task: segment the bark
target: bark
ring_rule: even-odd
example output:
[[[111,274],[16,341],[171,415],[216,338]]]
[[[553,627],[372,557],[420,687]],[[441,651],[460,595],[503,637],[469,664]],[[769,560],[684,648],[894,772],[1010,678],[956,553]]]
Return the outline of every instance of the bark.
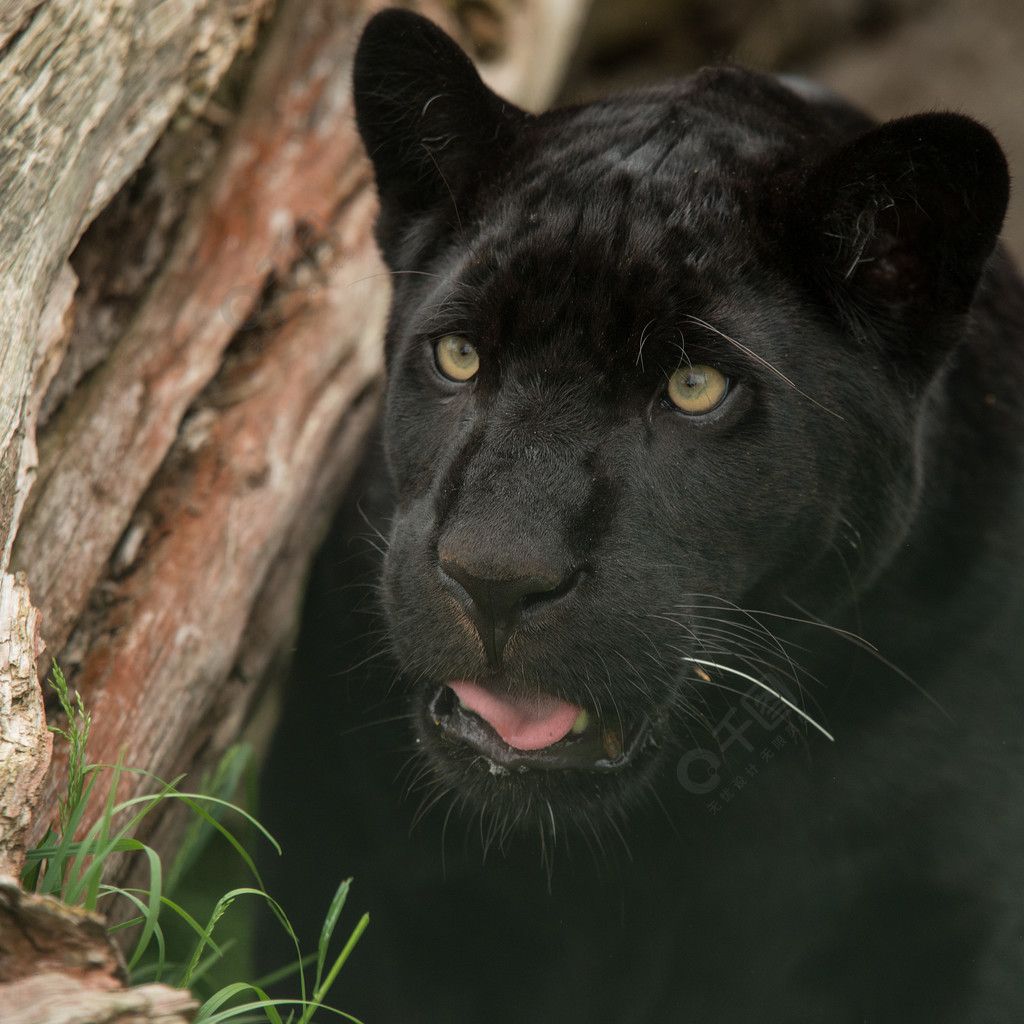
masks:
[[[22,864],[25,839],[37,803],[50,756],[51,742],[44,715],[42,697],[36,676],[35,662],[41,648],[38,632],[38,613],[31,603],[24,577],[7,574],[0,578],[0,876],[17,872]]]
[[[120,953],[107,934],[104,919],[48,898],[24,894],[13,879],[0,877],[0,1002],[4,1024],[147,1024],[184,1024],[191,1019],[198,1004],[186,992],[155,984],[126,989],[127,972]]]
[[[8,986],[0,984],[0,996],[5,1006],[5,1024],[136,1024],[188,1024],[199,1005],[186,992],[158,984],[152,984],[111,992],[97,992],[81,982],[62,974],[53,973],[36,976]]]
[[[4,6],[0,26],[0,316],[7,329],[0,343],[0,561],[26,574],[42,637],[91,711],[89,760],[140,767],[166,779],[215,757],[236,738],[268,666],[288,645],[310,559],[375,417],[381,386],[381,348],[390,285],[370,234],[376,206],[370,169],[354,129],[349,84],[351,59],[360,26],[379,1],[282,0],[249,56],[272,0],[43,0]],[[585,0],[493,1],[421,7],[463,38],[496,88],[531,107],[547,103],[575,38]],[[17,872],[24,843],[37,843],[55,817],[67,753],[58,745],[40,797],[38,784],[48,745],[35,690],[3,683],[5,742],[8,705],[35,728],[31,770],[13,771],[14,757],[0,741],[0,855],[7,870]],[[37,621],[24,586],[6,573],[3,593],[15,595],[17,680],[31,679]],[[124,775],[122,797],[131,796],[141,777]]]
[[[35,425],[45,391],[61,361],[71,326],[71,305],[76,279],[66,260],[88,224],[133,171],[176,110],[203,102],[241,48],[253,41],[263,0],[162,4],[159,17],[151,17],[144,4],[41,0],[6,5],[0,17],[0,286],[0,516],[0,646],[4,652],[0,700],[0,856],[4,870],[16,870],[50,744],[43,719],[33,663],[39,651],[37,617],[23,580],[5,572],[36,467]]]
[[[123,956],[107,935],[105,923],[101,917],[60,903],[53,898],[24,893],[13,879],[0,877],[0,983],[5,984],[36,975],[60,972],[86,983],[91,989],[114,990],[128,981]],[[8,1003],[0,1001],[6,1010]]]
[[[4,528],[0,571],[6,568],[24,489],[18,485],[23,445],[29,428],[22,418],[38,353],[37,340],[41,315],[68,256],[83,230],[134,170],[175,111],[188,101],[202,103],[241,45],[251,41],[262,0],[194,0],[160,4],[158,17],[144,4],[123,4],[115,0],[43,0],[8,7],[0,24],[0,173],[0,319],[5,329],[0,345],[0,525]]]

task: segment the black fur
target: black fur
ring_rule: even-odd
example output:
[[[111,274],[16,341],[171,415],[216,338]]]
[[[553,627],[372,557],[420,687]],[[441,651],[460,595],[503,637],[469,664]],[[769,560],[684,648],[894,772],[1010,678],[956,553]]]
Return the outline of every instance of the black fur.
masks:
[[[332,885],[316,861],[357,878],[352,898],[373,920],[338,988],[338,1004],[369,1021],[1012,1022],[1024,1011],[1024,792],[1019,637],[1024,589],[1024,517],[1021,490],[1024,288],[996,241],[1008,197],[1007,165],[993,136],[963,115],[930,113],[877,126],[832,96],[734,68],[534,117],[487,91],[468,60],[440,30],[409,12],[388,11],[369,22],[354,65],[357,117],[381,190],[378,242],[395,276],[382,447],[356,492],[360,504],[342,517],[312,587],[291,699],[266,777],[265,814],[285,841],[285,869],[312,935]],[[527,757],[529,768],[441,684],[474,679],[518,704],[539,691],[589,711],[589,730]],[[725,400],[705,415],[686,415],[667,398],[666,380],[685,365],[711,366],[730,380]],[[480,370],[461,384],[439,372],[433,346],[448,334],[470,341]],[[361,515],[388,533],[379,594],[368,596],[378,571]],[[299,785],[316,804],[313,812],[288,801]]]

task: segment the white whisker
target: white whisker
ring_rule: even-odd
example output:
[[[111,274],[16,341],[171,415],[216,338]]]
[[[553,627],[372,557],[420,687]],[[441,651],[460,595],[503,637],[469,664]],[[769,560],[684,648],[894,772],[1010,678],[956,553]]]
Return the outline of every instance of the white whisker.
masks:
[[[841,415],[828,408],[800,389],[793,381],[767,360],[742,343],[700,318],[690,315],[687,319],[719,336],[773,373],[797,393],[830,415],[841,421],[844,419]]]
[[[773,696],[797,714],[826,737],[830,741],[834,742],[834,737],[822,726],[809,715],[767,684],[753,676],[740,670],[724,665],[709,659],[701,659],[690,656],[684,656],[683,660],[698,665],[712,668],[744,678]]]

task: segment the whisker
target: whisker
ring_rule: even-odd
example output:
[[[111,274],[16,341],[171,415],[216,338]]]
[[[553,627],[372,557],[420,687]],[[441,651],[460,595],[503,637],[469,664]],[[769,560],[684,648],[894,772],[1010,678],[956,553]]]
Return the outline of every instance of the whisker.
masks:
[[[694,594],[689,597],[708,598],[719,603],[712,605],[702,605],[692,604],[688,606],[691,610],[718,609],[732,610],[743,616],[749,623],[737,623],[717,617],[710,620],[735,629],[743,629],[747,632],[755,632],[769,642],[760,644],[760,649],[768,653],[776,651],[784,658],[788,668],[788,674],[799,687],[801,674],[786,647],[781,640],[749,611],[729,602],[717,599],[709,595],[700,595]],[[693,638],[701,642],[702,638],[689,627],[685,627]],[[708,616],[697,616],[698,619],[708,620]]]
[[[777,691],[764,682],[749,674],[729,666],[722,665],[716,661],[685,656],[683,660],[698,665],[711,668],[738,676],[747,680],[770,694],[792,710],[831,741],[834,742],[834,737],[812,717]]]
[[[786,599],[807,618],[794,620],[809,625],[821,627],[847,639],[857,647],[867,652],[881,664],[908,683],[950,722],[956,721],[952,715],[916,680],[897,665],[882,655],[878,649],[867,640],[854,633],[843,630],[817,618],[790,598]]]
[[[726,334],[709,323],[694,315],[686,315],[689,321],[711,331],[728,342],[781,379],[792,389],[830,415],[842,421],[843,417],[816,400],[796,386],[794,382],[767,360],[742,343]]]
[[[644,369],[643,358],[643,349],[647,339],[647,333],[649,329],[655,322],[654,318],[645,325],[640,334],[639,345],[635,365],[639,366],[642,373]]]
[[[344,283],[344,287],[347,288],[382,277],[417,276],[439,279],[441,276],[435,273],[418,270],[400,270],[382,269],[371,274],[367,274],[353,280]]]

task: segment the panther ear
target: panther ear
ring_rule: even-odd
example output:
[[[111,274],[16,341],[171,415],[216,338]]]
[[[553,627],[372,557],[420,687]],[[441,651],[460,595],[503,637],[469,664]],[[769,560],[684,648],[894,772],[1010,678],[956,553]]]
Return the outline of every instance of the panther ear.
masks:
[[[387,257],[398,243],[400,234],[419,213],[444,211],[453,227],[464,217],[478,187],[496,173],[517,127],[528,115],[501,99],[484,84],[470,59],[443,31],[427,19],[406,10],[391,9],[379,13],[367,23],[355,55],[353,81],[357,125],[374,166],[381,207],[377,236]]]
[[[838,150],[810,172],[798,208],[804,252],[830,280],[830,286],[852,293],[853,301],[881,307],[893,314],[920,312],[958,313],[967,310],[986,260],[992,252],[1005,214],[1009,191],[1009,176],[1005,157],[993,136],[974,120],[955,114],[923,114],[893,121],[869,131]]]

